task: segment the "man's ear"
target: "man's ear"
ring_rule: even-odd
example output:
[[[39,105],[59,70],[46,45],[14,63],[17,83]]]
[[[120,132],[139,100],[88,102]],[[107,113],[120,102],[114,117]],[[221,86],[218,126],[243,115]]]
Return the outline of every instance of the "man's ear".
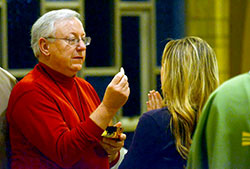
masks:
[[[41,54],[46,55],[44,56],[49,56],[50,54],[49,50],[49,46],[48,42],[45,38],[41,37],[38,42],[39,44],[39,46]]]

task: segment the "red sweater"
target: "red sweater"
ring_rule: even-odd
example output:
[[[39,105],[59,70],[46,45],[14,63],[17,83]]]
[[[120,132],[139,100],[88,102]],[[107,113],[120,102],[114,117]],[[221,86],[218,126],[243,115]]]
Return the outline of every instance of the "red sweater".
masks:
[[[97,107],[100,103],[99,98],[92,86],[84,80],[77,77],[69,78],[53,70],[41,63],[40,63],[15,86],[11,94],[7,112],[7,118],[9,125],[11,148],[11,163],[12,169],[49,169],[47,168],[56,169],[62,168],[73,169],[104,169],[109,168],[108,157],[104,150],[98,142],[101,140],[101,133],[104,131],[92,121],[89,116]]]

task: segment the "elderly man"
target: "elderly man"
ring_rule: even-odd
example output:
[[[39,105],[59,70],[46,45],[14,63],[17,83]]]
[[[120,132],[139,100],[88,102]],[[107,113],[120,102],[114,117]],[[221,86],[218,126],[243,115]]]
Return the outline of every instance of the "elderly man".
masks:
[[[0,67],[0,168],[7,168],[7,160],[6,145],[8,140],[7,137],[7,133],[6,118],[5,118],[7,106],[8,104],[9,96],[13,87],[16,83],[16,78],[13,76],[8,72]]]
[[[104,130],[110,123],[113,117],[116,113],[127,101],[130,91],[127,77],[122,70],[117,73],[106,89],[102,103],[92,86],[83,79],[76,77],[76,73],[82,69],[82,65],[85,60],[86,48],[90,43],[90,37],[87,37],[77,12],[67,9],[62,9],[49,12],[45,14],[36,21],[32,27],[31,34],[31,44],[33,51],[39,62],[30,73],[25,76],[14,88],[11,94],[7,114],[7,119],[9,124],[11,145],[11,166],[13,169],[18,168],[35,169],[33,168],[50,168],[57,169],[62,168],[73,169],[105,169],[110,167],[112,163],[118,161],[119,155],[119,151],[123,145],[126,137],[123,133],[118,141],[100,137]],[[120,126],[121,122],[116,125]]]

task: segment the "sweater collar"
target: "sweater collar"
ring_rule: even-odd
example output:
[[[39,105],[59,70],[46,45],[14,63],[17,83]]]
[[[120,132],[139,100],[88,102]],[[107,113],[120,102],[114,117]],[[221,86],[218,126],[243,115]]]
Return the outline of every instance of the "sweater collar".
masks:
[[[45,64],[40,62],[39,62],[37,66],[41,69],[41,71],[51,78],[57,82],[62,83],[67,83],[74,82],[74,80],[75,76],[71,77],[69,77],[59,72],[54,70]]]

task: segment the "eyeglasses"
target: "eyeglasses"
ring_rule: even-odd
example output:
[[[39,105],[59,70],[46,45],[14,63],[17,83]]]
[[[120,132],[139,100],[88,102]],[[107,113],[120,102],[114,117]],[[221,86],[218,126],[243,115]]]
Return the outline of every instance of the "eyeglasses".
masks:
[[[75,46],[79,44],[80,42],[81,39],[85,45],[86,46],[90,45],[91,39],[91,37],[81,37],[80,39],[76,38],[59,38],[51,37],[47,37],[44,39],[49,39],[62,40],[66,41],[69,45]]]

